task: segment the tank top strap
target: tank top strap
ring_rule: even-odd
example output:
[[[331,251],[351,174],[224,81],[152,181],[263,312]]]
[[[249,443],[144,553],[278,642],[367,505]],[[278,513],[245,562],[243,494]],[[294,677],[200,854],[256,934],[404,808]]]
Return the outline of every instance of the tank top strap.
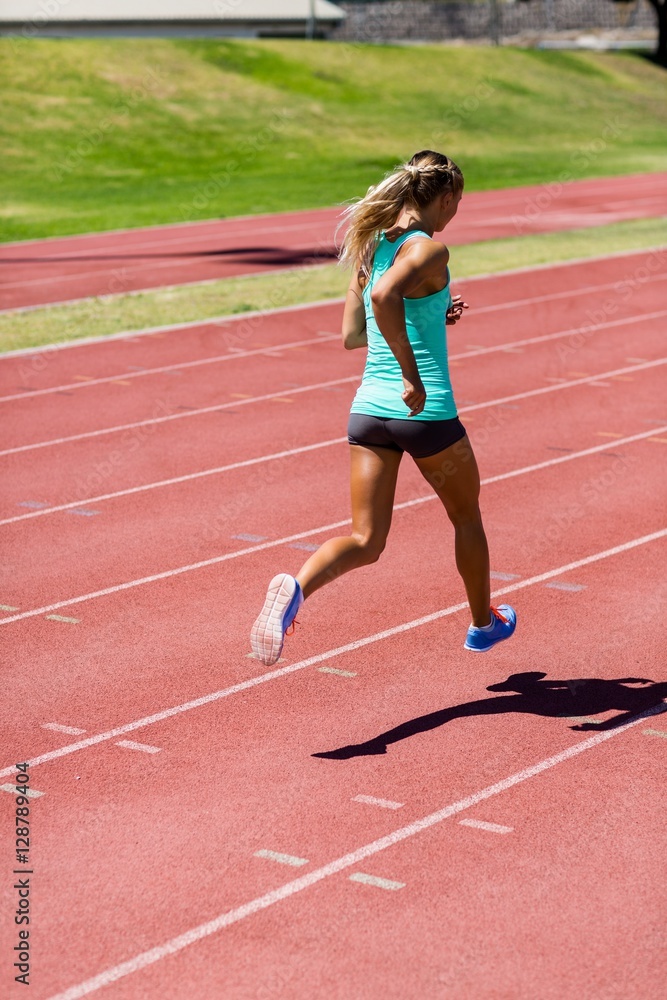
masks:
[[[428,234],[420,230],[413,230],[403,234],[392,243],[387,240],[387,241],[394,251],[391,257],[390,266],[394,263],[397,254],[402,245],[410,239],[416,236],[422,236],[428,239],[432,239]]]

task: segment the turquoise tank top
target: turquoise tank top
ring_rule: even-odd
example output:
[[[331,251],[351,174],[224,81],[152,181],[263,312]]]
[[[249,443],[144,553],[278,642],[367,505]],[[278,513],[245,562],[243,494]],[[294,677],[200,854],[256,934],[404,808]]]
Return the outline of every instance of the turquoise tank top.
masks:
[[[452,302],[450,290],[450,275],[447,267],[447,285],[441,291],[419,298],[404,298],[407,334],[414,353],[418,371],[427,395],[424,410],[416,417],[408,418],[409,409],[401,397],[404,388],[400,366],[379,329],[373,311],[371,296],[374,285],[393,263],[398,249],[405,241],[418,235],[430,238],[424,231],[409,231],[390,243],[383,232],[379,239],[370,278],[363,290],[363,300],[365,305],[368,352],[361,383],[353,399],[350,412],[390,418],[431,421],[456,418],[457,412],[449,375],[446,335],[446,312]]]

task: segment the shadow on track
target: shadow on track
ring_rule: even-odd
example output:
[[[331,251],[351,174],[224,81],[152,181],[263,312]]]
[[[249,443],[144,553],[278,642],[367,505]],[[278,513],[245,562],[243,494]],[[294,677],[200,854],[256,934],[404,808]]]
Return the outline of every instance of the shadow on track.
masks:
[[[656,682],[646,679],[629,677],[613,680],[596,678],[561,680],[543,680],[547,675],[543,672],[526,672],[510,675],[506,681],[489,686],[486,690],[494,692],[515,692],[502,697],[482,699],[439,710],[403,723],[388,731],[359,744],[346,746],[330,751],[311,754],[315,757],[339,760],[360,756],[386,753],[388,745],[439,727],[455,719],[509,713],[521,713],[556,718],[583,717],[614,710],[622,713],[607,720],[570,726],[575,731],[602,731],[611,729],[630,720],[640,713],[657,706],[667,697],[667,682]],[[637,688],[626,685],[645,685]]]
[[[124,251],[120,250],[116,253],[107,253],[51,257],[47,256],[30,258],[12,257],[0,259],[0,267],[12,264],[48,264],[59,266],[65,263],[86,263],[104,261],[109,261],[119,264],[128,261],[147,261],[158,260],[191,261],[206,258],[238,258],[247,263],[295,265],[337,259],[337,251],[333,246],[316,246],[299,250],[269,246],[188,251],[169,251],[152,253]]]

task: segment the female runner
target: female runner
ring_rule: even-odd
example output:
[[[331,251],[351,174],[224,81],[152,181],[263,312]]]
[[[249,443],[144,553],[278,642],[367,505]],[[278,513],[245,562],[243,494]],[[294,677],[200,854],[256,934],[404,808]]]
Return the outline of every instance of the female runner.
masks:
[[[464,181],[459,167],[443,153],[421,150],[344,213],[350,221],[340,255],[341,263],[355,265],[344,308],[342,336],[346,350],[369,346],[362,381],[353,400],[348,424],[351,464],[352,535],[327,539],[294,576],[281,572],[271,580],[263,607],[250,632],[253,655],[268,666],[279,660],[286,633],[305,598],[325,584],[352,569],[375,562],[384,549],[391,521],[398,471],[403,452],[407,451],[440,499],[455,530],[455,563],[463,580],[472,617],[463,647],[481,653],[514,634],[517,613],[509,605],[491,606],[488,548],[478,504],[480,485],[478,467],[464,427],[458,418],[447,367],[446,321],[454,324],[468,305],[450,295],[449,249],[431,238],[452,220],[460,203]]]

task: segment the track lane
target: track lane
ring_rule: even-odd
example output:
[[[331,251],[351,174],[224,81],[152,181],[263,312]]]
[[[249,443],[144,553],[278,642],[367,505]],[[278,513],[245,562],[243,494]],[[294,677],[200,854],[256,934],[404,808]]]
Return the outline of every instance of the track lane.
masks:
[[[150,708],[157,678],[164,697],[169,690],[176,704],[185,678],[182,665],[190,660],[193,635],[200,651],[198,673],[216,687],[223,675],[232,685],[267,670],[247,659],[247,635],[253,616],[250,610],[263,598],[265,584],[272,567],[298,566],[306,555],[279,546],[269,563],[264,542],[240,556],[146,586],[58,609],[61,614],[77,616],[84,624],[75,626],[51,622],[41,616],[4,625],[16,637],[17,662],[27,682],[33,675],[37,690],[45,653],[58,659],[66,654],[67,668],[43,691],[54,711],[61,704],[65,724],[76,725],[77,704],[85,705],[89,729],[91,711],[105,720],[109,707],[135,716],[138,698]],[[496,586],[496,590],[525,586],[535,564],[562,567],[564,552],[569,560],[585,557],[592,544],[603,550],[613,547],[619,524],[650,529],[656,514],[650,502],[661,476],[654,459],[655,447],[645,441],[636,443],[624,462],[597,454],[587,459],[568,461],[528,475],[501,481],[486,489],[484,512],[492,553],[492,567],[519,578],[519,583]],[[335,585],[315,593],[302,612],[306,623],[286,644],[287,663],[321,654],[331,649],[333,621],[342,636],[366,636],[370,626],[381,630],[386,622],[386,589],[374,582],[391,573],[392,605],[419,620],[427,606],[465,608],[460,581],[453,567],[451,530],[438,501],[411,504],[394,517],[390,542],[380,570],[372,565],[347,575],[344,589]],[[137,664],[136,645],[148,642],[162,651],[159,657]],[[98,697],[89,704],[89,682],[80,685],[92,670]],[[543,512],[545,495],[558,495],[547,520]],[[413,565],[421,566],[423,583],[415,589]],[[330,530],[310,537],[316,543],[335,533]],[[118,687],[118,676],[132,678],[127,687]],[[462,641],[459,624],[454,635],[455,650]],[[41,740],[53,740],[53,735],[41,734]]]
[[[339,330],[343,300],[332,300],[322,303],[157,328],[83,342],[73,342],[0,357],[0,394],[14,396],[50,388],[68,392],[71,384],[84,388],[82,380],[144,378],[140,370],[192,363],[204,363],[211,357],[230,355],[267,346],[277,348],[285,339],[285,327],[300,338]],[[472,305],[465,322],[453,334],[475,325],[481,316],[486,337],[493,337],[495,327],[487,315],[518,307],[533,311],[533,320],[541,325],[546,312],[563,325],[596,323],[614,318],[626,303],[642,301],[646,290],[650,295],[656,282],[659,290],[667,275],[667,250],[641,250],[625,254],[556,264],[551,267],[517,271],[458,280],[454,273],[454,291],[460,291]],[[599,303],[587,302],[589,295]]]
[[[308,261],[334,258],[333,232],[343,209],[335,208],[262,217],[224,220],[135,232],[129,231],[13,244],[0,247],[0,265],[5,273],[2,307],[8,309],[205,280],[298,266]],[[448,228],[447,241],[452,245],[496,238],[607,224],[627,219],[654,216],[664,210],[667,173],[569,182],[553,193],[546,185],[495,192],[466,193],[459,215]]]
[[[73,508],[91,513],[73,516],[69,511],[1,527],[6,535],[8,584],[2,603],[24,607],[52,604],[52,594],[96,592],[116,580],[139,579],[155,573],[155,552],[160,552],[160,563],[174,566],[205,560],[213,549],[242,549],[247,546],[233,537],[244,533],[271,538],[276,534],[268,510],[283,511],[277,536],[298,533],[310,520],[306,511],[313,496],[323,508],[318,518],[322,524],[337,522],[348,506],[336,490],[323,497],[320,484],[329,476],[333,462],[340,473],[341,487],[347,473],[349,447],[344,442],[249,467],[241,466],[217,476],[176,484],[158,499],[153,491],[118,497],[100,508],[91,505]],[[549,420],[555,440],[565,441],[568,448],[576,445],[566,429],[570,416],[557,404],[545,407],[545,396],[532,396],[517,409],[485,407],[478,413],[472,405],[470,432],[474,446],[476,425],[481,439],[494,440],[502,430],[507,439],[495,449],[493,463],[487,463],[490,474],[556,456],[544,451],[540,422]],[[569,405],[600,406],[608,399],[614,408],[642,388],[648,398],[664,379],[657,368],[634,373],[634,382],[619,381],[597,391],[595,401],[589,397],[594,388],[585,382],[565,391],[576,394]],[[614,437],[604,442],[605,422],[597,420],[595,430],[581,429],[585,448],[600,445],[613,452]],[[653,436],[659,432],[635,419],[632,431]],[[410,469],[418,493],[427,492],[416,470]],[[48,549],[50,556],[48,566],[44,566],[38,554]],[[515,441],[522,441],[521,460],[517,463]],[[299,496],[293,497],[293,480],[299,478]]]
[[[75,766],[83,781],[99,784],[107,809],[93,818],[63,764],[55,764],[42,774],[43,784],[63,802],[51,828],[49,846],[55,855],[64,842],[74,849],[62,858],[61,877],[75,864],[76,848],[80,848],[80,861],[91,880],[105,894],[94,903],[112,908],[124,900],[128,921],[94,943],[91,951],[82,947],[89,932],[84,912],[71,928],[67,944],[75,969],[100,970],[94,960],[117,953],[121,961],[130,955],[138,933],[149,948],[201,920],[235,906],[287,883],[290,873],[251,856],[270,837],[305,845],[309,871],[364,842],[405,824],[448,802],[516,772],[518,753],[524,765],[587,741],[587,736],[573,734],[562,720],[524,716],[515,723],[511,739],[505,716],[469,722],[413,738],[384,757],[361,757],[344,764],[304,757],[304,745],[320,745],[323,731],[339,730],[349,714],[351,689],[314,683],[303,674],[293,679],[298,689],[279,703],[267,687],[254,698],[255,727],[248,734],[247,709],[241,702],[225,704],[224,725],[192,721],[188,728],[189,743],[198,753],[183,752],[183,738],[170,722],[157,738],[167,753],[162,779],[143,783],[147,799],[161,805],[151,830],[143,830],[125,786],[129,776],[146,772],[145,760],[129,759],[114,749],[116,764],[105,761],[104,775],[84,760]],[[240,970],[261,966],[241,960],[244,955],[276,955],[268,941],[289,942],[300,953],[304,925],[313,927],[331,911],[351,913],[338,930],[344,936],[361,932],[364,919],[385,921],[385,906],[397,907],[396,920],[405,920],[405,896],[374,895],[366,908],[370,888],[351,885],[343,873],[291,902],[280,903],[271,917],[251,916],[257,937],[242,925],[223,931],[214,963],[207,943],[193,943],[191,953],[156,964],[150,974],[139,971],[133,989],[153,989],[168,976],[165,989],[175,988],[199,961],[216,972],[210,982],[227,989],[259,988],[254,976],[249,982]],[[464,901],[475,897],[468,886],[470,843],[453,821],[386,850],[356,867],[400,878],[433,927],[443,898],[460,915],[459,934],[467,933],[472,916]],[[427,674],[411,658],[395,654],[374,662],[355,688],[351,718],[371,724],[375,715],[386,724],[391,705],[398,706],[400,719],[431,708],[466,700],[508,673],[507,664],[483,660],[481,677],[475,682],[463,665],[448,674],[447,692],[443,693],[441,674],[431,655]],[[534,797],[539,787],[568,793],[577,772],[563,764],[526,784],[520,815],[529,824],[510,841],[521,855],[521,845],[544,826]],[[99,836],[126,844],[129,831],[142,836],[146,850],[141,859],[115,848],[117,883],[110,896],[91,849],[93,823]],[[394,777],[400,773],[408,806],[400,816],[359,812],[350,795],[374,782],[373,791],[394,792]],[[191,832],[175,821],[179,807],[192,824],[217,831],[215,861],[206,871],[186,848]],[[643,550],[618,557],[622,564],[611,576],[625,577],[649,552]],[[220,775],[211,773],[211,763],[222,758],[230,771],[224,797],[215,795]],[[159,875],[151,859],[159,853],[162,864],[160,881],[170,883],[160,902],[149,889]],[[521,794],[517,785],[488,800],[503,821],[506,797]],[[253,788],[252,827],[242,826],[243,804],[249,781]],[[480,867],[497,880],[497,855],[479,856]],[[427,873],[445,849],[449,863],[430,878]],[[346,768],[336,780],[322,781],[317,770]],[[147,933],[146,900],[153,902],[154,930]],[[110,996],[129,997],[128,987],[109,986]],[[626,746],[635,732],[610,737]],[[237,752],[242,736],[252,739],[244,754]],[[422,941],[436,943],[427,928],[421,926]],[[75,881],[65,877],[66,893],[75,894]],[[593,780],[597,758],[591,757],[587,766]],[[273,724],[260,725],[270,707]],[[560,676],[557,656],[549,676]],[[488,752],[479,760],[480,735]],[[570,854],[570,868],[579,871],[578,859]],[[389,695],[377,700],[379,684]],[[200,887],[199,899],[192,896],[193,883]],[[277,780],[286,793],[276,795]],[[298,726],[294,724],[295,703],[298,707]],[[178,898],[179,908],[166,904]]]
[[[254,694],[250,703],[241,694],[232,713],[227,711],[235,699],[229,699],[224,703],[221,726],[211,725],[210,721],[204,722],[204,711],[199,718],[196,711],[188,715],[185,730],[175,731],[169,745],[171,754],[182,753],[186,739],[188,746],[185,760],[180,757],[178,773],[173,772],[173,793],[167,806],[160,807],[166,797],[162,776],[156,780],[151,801],[155,806],[152,817],[157,818],[155,831],[146,836],[146,822],[140,812],[141,806],[127,800],[128,758],[120,748],[108,748],[117,755],[113,764],[108,755],[102,760],[91,756],[87,764],[82,758],[76,760],[75,773],[84,773],[82,779],[100,790],[101,805],[90,808],[90,798],[82,805],[81,792],[74,791],[74,770],[56,772],[58,763],[36,770],[36,777],[41,771],[47,782],[54,781],[48,793],[52,803],[57,795],[63,802],[72,791],[71,808],[66,813],[70,832],[65,827],[64,810],[58,827],[62,835],[48,842],[55,855],[62,859],[58,870],[58,880],[64,876],[73,862],[58,853],[59,845],[67,844],[68,850],[72,847],[72,817],[81,817],[82,827],[76,844],[83,844],[79,861],[79,878],[82,867],[90,879],[90,885],[99,885],[101,891],[109,892],[108,874],[97,866],[97,860],[89,853],[93,836],[108,836],[112,820],[120,832],[125,821],[124,833],[109,847],[118,846],[115,856],[117,882],[104,904],[116,908],[129,905],[134,923],[117,933],[112,923],[110,936],[100,936],[92,943],[84,912],[72,924],[69,936],[64,945],[73,959],[70,968],[79,968],[82,959],[108,955],[108,948],[123,948],[120,960],[128,954],[136,954],[131,948],[140,937],[150,947],[154,940],[164,940],[164,930],[176,923],[175,916],[193,916],[192,927],[201,921],[201,856],[191,857],[192,827],[183,830],[184,803],[186,816],[195,820],[198,817],[203,827],[215,826],[221,836],[210,847],[216,860],[222,853],[224,860],[212,873],[212,880],[205,885],[209,902],[219,897],[223,906],[233,905],[228,896],[235,893],[240,905],[249,897],[241,897],[241,888],[256,885],[258,893],[282,884],[277,878],[284,876],[282,868],[269,876],[265,867],[260,872],[257,865],[271,864],[247,857],[242,858],[233,851],[240,841],[231,842],[224,836],[231,828],[224,825],[232,809],[228,784],[220,794],[221,772],[215,771],[215,762],[220,758],[220,751],[228,759],[241,765],[241,774],[245,760],[250,764],[252,757],[245,758],[240,740],[250,735],[259,751],[262,764],[269,763],[269,771],[263,773],[266,786],[275,789],[276,784],[271,778],[280,774],[291,749],[299,748],[300,738],[312,733],[322,738],[324,717],[331,733],[338,736],[340,724],[352,718],[368,720],[372,709],[378,718],[383,708],[386,721],[388,698],[377,699],[378,682],[385,680],[392,703],[397,692],[392,691],[392,673],[400,667],[408,685],[421,698],[425,694],[424,671],[433,671],[433,636],[444,636],[440,621],[421,627],[429,642],[410,645],[410,654],[404,652],[405,644],[398,642],[400,636],[387,641],[392,643],[392,652],[385,648],[381,657],[370,656],[366,679],[367,698],[354,707],[357,714],[350,717],[350,688],[326,688],[339,694],[338,711],[329,700],[324,705],[322,699],[323,688],[306,675],[316,671],[305,671],[294,676],[299,688],[299,727],[294,726],[295,698],[287,693],[278,710],[275,693],[280,685],[264,685],[252,690],[261,694],[258,700]],[[131,610],[134,620],[127,635],[123,636],[121,623],[105,623],[102,615],[97,619],[97,641],[99,642],[95,663],[83,659],[75,666],[83,683],[91,674],[101,670],[106,675],[109,697],[106,704],[100,687],[96,706],[91,705],[90,692],[82,690],[69,701],[70,709],[80,706],[91,712],[108,711],[112,706],[119,711],[150,692],[154,705],[156,678],[159,677],[163,694],[172,670],[180,683],[191,679],[193,636],[197,644],[198,678],[211,677],[220,671],[220,628],[207,630],[204,623],[209,615],[210,622],[219,604],[219,580],[209,589],[203,600],[211,599],[209,607],[201,607],[200,585],[166,592],[166,595],[142,595]],[[563,622],[568,622],[581,633],[581,598],[591,598],[589,616],[592,629],[586,633],[590,648],[587,661],[590,662],[590,650],[599,653],[595,630],[601,626],[606,640],[611,637],[610,647],[604,651],[612,665],[620,647],[615,638],[625,636],[630,650],[645,642],[645,634],[641,631],[628,635],[628,627],[624,624],[622,632],[617,632],[621,611],[626,611],[628,579],[630,579],[638,600],[649,594],[654,576],[664,559],[664,542],[659,542],[660,553],[648,556],[648,547],[637,550],[631,560],[629,552],[609,559],[610,567],[614,558],[623,559],[623,570],[612,583],[615,603],[610,607],[606,598],[604,604],[605,622],[599,622],[601,605],[598,595],[602,579],[606,595],[609,586],[609,573],[587,575],[591,567],[577,569],[577,580],[585,583],[586,589],[578,595],[527,588],[519,592],[533,606],[532,622],[544,622],[544,594],[548,594],[551,608],[558,607],[559,613],[552,615],[553,628],[558,628],[557,637],[562,635]],[[137,979],[128,978],[126,981],[105,989],[107,994],[120,1000],[121,996],[134,997],[140,981],[148,990],[158,987],[162,995],[171,990],[176,998],[183,978],[198,978],[199,969],[210,968],[207,981],[213,991],[225,988],[239,991],[239,998],[247,987],[253,995],[264,985],[252,976],[248,979],[246,970],[263,963],[264,949],[258,951],[252,946],[255,938],[248,934],[248,926],[240,924],[239,933],[229,937],[235,947],[228,954],[226,946],[220,951],[219,937],[201,944],[139,974]],[[314,981],[307,975],[312,967],[322,970],[315,957],[322,945],[321,923],[327,913],[340,914],[339,899],[372,899],[364,913],[369,913],[369,921],[379,917],[378,925],[386,922],[387,896],[350,897],[349,891],[375,892],[368,887],[351,885],[343,876],[338,881],[336,888],[322,886],[325,891],[320,895],[319,888],[311,891],[318,899],[312,905],[304,896],[294,921],[288,920],[278,906],[267,921],[268,913],[257,917],[253,927],[263,940],[285,941],[291,953],[302,954],[303,937],[298,937],[298,927],[306,934],[312,961],[302,966],[293,983],[295,995],[302,995],[306,983]],[[517,539],[524,536],[525,521],[537,526],[539,513],[544,511],[544,495],[557,496],[563,511],[580,501],[581,477],[576,478],[576,488],[573,490],[562,476],[544,478],[538,495],[537,482],[534,484],[535,492],[518,488],[499,497],[494,503],[490,531],[495,539],[508,529],[508,511],[517,510],[517,522],[513,522],[506,538],[502,538],[503,549],[498,551],[502,557],[505,553],[514,556],[518,550]],[[327,602],[335,597],[337,606],[327,605],[336,612],[335,621],[347,623],[352,612],[365,607],[370,615],[386,623],[387,586],[383,586],[377,572],[381,566],[359,571],[346,577],[346,587],[334,595],[334,586],[318,595]],[[406,609],[414,599],[410,568],[414,564],[414,548],[410,546],[410,538],[433,539],[437,522],[420,516],[427,508],[435,508],[435,504],[424,504],[412,509],[412,513],[420,513],[408,532],[400,530],[408,524],[396,518],[392,536],[398,547],[394,551],[402,553],[401,562],[404,571],[386,570],[393,582],[400,581],[401,586],[396,592],[396,608]],[[635,525],[635,518],[648,517],[648,508],[643,499],[656,491],[650,473],[645,483],[632,483],[632,490],[626,497],[624,493],[618,505],[614,488],[606,488],[599,522],[595,525],[600,534],[617,532],[620,521],[624,531]],[[441,733],[428,733],[418,738],[420,751],[417,755],[411,748],[406,757],[406,746],[394,747],[386,757],[361,758],[359,762],[367,775],[379,774],[377,766],[380,761],[384,767],[389,762],[402,771],[410,770],[410,777],[426,772],[433,774],[434,768],[429,768],[429,760],[441,765],[436,746],[442,747]],[[307,802],[316,827],[313,836],[322,828],[327,834],[340,828],[341,809],[336,810],[331,802],[327,811],[325,801],[316,798]],[[287,816],[280,803],[271,800],[269,813],[261,817],[267,829],[303,836],[303,829]],[[591,543],[585,517],[574,517],[574,526],[561,527],[561,537],[550,541],[554,551],[561,554],[564,544]],[[460,632],[467,622],[466,612],[452,615],[452,627],[445,633],[452,638],[451,648],[461,664],[460,677],[470,685],[469,661],[461,662],[464,654],[459,650]],[[503,676],[516,668],[516,644],[500,648],[487,668],[491,684],[499,675],[496,672],[501,662],[508,668]],[[162,662],[137,663],[136,648],[139,643],[145,646],[149,629],[153,629],[155,648],[165,649],[166,655]],[[534,629],[526,638],[530,644],[522,653],[527,670],[533,668],[544,637],[541,629]],[[472,763],[479,767],[479,730],[474,731],[474,739],[470,741],[471,755],[461,754],[459,746],[454,747],[464,772],[467,766],[470,775]],[[195,769],[209,766],[214,770],[212,777],[209,775],[210,799],[203,801],[203,786],[193,787]],[[70,635],[52,645],[55,656],[65,663],[72,649]],[[521,727],[516,729],[522,748],[532,747],[531,735],[534,726],[521,719]],[[413,863],[406,863],[402,852],[398,858],[407,874],[417,868],[429,852],[415,851]],[[369,940],[373,938],[361,922],[350,927],[350,940]],[[146,777],[146,757],[136,757],[132,766],[137,784]],[[245,599],[245,611],[251,602],[243,591],[241,577],[230,580],[230,591]],[[431,677],[439,696],[442,692],[442,671],[446,671],[447,663],[438,660],[438,669]],[[159,900],[150,886],[161,884],[164,889],[165,871],[174,889]],[[141,858],[137,859],[128,847],[128,833],[134,833],[142,844]],[[244,848],[248,841],[243,839],[247,815],[237,811],[235,814],[236,829],[241,834],[240,844]],[[318,638],[331,643],[331,619],[320,623]],[[497,735],[495,747],[507,746],[507,725],[494,729]],[[180,828],[182,831],[175,842],[167,832],[172,828],[179,808]],[[525,560],[535,558],[534,536],[526,538]],[[341,940],[327,939],[333,946],[344,950],[348,942],[347,927]],[[265,784],[251,780],[258,807]],[[152,929],[158,936],[150,939],[151,931],[147,926],[147,902],[155,922]],[[256,716],[256,725],[249,732],[247,707],[250,704]],[[647,467],[653,472],[655,448],[647,449]],[[655,400],[641,398],[635,402],[635,416],[639,406],[655,405]],[[565,667],[571,667],[571,647],[564,646]],[[605,408],[605,417],[620,417],[616,406]],[[177,913],[174,911],[173,898],[184,899],[184,908]],[[299,801],[302,801],[303,782],[289,786],[296,791]],[[255,582],[264,574],[260,563],[252,571]],[[344,978],[341,988],[349,990],[357,980]],[[67,883],[73,905],[77,882]],[[315,679],[346,683],[343,679],[324,675]],[[270,770],[271,751],[279,748],[273,771]],[[334,782],[319,782],[318,786],[335,792]],[[127,690],[119,691],[119,678],[128,677]],[[183,795],[183,779],[192,791],[190,800]],[[422,747],[429,745],[434,756],[425,760]],[[467,897],[473,896],[477,882],[468,882]],[[234,623],[239,618],[235,604],[229,608]],[[339,767],[337,762],[315,761],[316,765]],[[637,393],[637,385],[623,387],[630,396]],[[430,913],[435,923],[439,915],[437,902]],[[136,734],[136,738],[150,742],[153,734]],[[535,736],[544,729],[544,720],[534,727]],[[172,643],[179,643],[180,656],[174,657]],[[59,932],[56,926],[57,917],[52,913],[49,925]],[[373,790],[391,797],[389,787]],[[421,684],[414,685],[415,668],[419,671]],[[321,823],[323,815],[335,818],[333,823]],[[236,717],[236,726],[226,727],[231,715]],[[343,824],[341,832],[347,835],[352,825]],[[53,886],[55,899],[60,892],[60,882]],[[605,627],[608,621],[617,629],[616,634]],[[312,719],[307,734],[301,724]],[[442,565],[433,559],[433,569],[442,569]],[[287,923],[294,923],[294,934],[287,930]],[[315,844],[322,851],[326,844],[321,840]],[[62,682],[62,677],[54,678],[54,688]],[[258,826],[244,836],[257,835]],[[427,962],[431,953],[426,946],[424,956]],[[248,783],[243,789],[247,806]],[[182,923],[174,930],[175,935],[182,931]],[[109,649],[114,649],[113,663],[109,657]],[[138,875],[138,884],[132,882],[132,874]],[[436,946],[436,942],[427,938],[427,945]],[[248,955],[249,965],[239,959]],[[462,928],[469,928],[470,922],[462,922]],[[538,553],[540,559],[551,549]],[[187,609],[185,626],[182,611]],[[593,475],[603,475],[597,467]],[[470,690],[464,692],[464,697],[470,698]],[[645,608],[643,621],[649,620]],[[104,963],[91,970],[94,974]],[[164,724],[164,733],[172,723]],[[453,587],[459,582],[452,576]],[[82,977],[92,973],[83,970]],[[421,900],[420,911],[426,908]],[[230,638],[225,634],[224,639],[227,644]],[[114,645],[114,638],[122,641]],[[446,739],[451,735],[442,731]],[[401,697],[401,708],[406,706]],[[143,695],[140,689],[147,685]],[[230,959],[221,961],[221,955]],[[325,807],[317,811],[316,805]],[[200,895],[195,897],[195,887]],[[252,810],[259,817],[259,810]],[[321,858],[325,863],[329,856]],[[531,945],[535,945],[535,939],[531,939]],[[483,731],[488,736],[488,727]],[[548,730],[556,733],[555,727]]]
[[[328,339],[318,344],[255,357],[252,364],[241,358],[221,371],[195,369],[153,376],[148,385],[112,384],[96,388],[97,406],[91,428],[89,400],[76,394],[69,405],[63,405],[62,395],[52,395],[16,401],[6,419],[7,439],[0,456],[58,446],[73,441],[129,431],[159,423],[242,407],[271,398],[290,401],[318,388],[355,383],[357,376],[349,374],[352,368],[360,369],[359,361],[342,349],[338,340]],[[538,358],[547,358],[547,368],[541,376],[570,376],[567,362],[585,357],[598,335],[608,333],[608,340],[626,342],[624,330],[631,326],[635,341],[642,336],[642,326],[649,324],[657,331],[663,326],[667,309],[650,310],[585,326],[566,328],[531,336],[534,326],[529,317],[516,317],[515,334],[509,342],[482,347],[469,341],[467,350],[450,352],[454,385],[457,367],[461,362],[472,362],[483,380],[489,367],[494,369],[498,392],[514,396],[512,370],[527,366]],[[493,355],[504,351],[513,355],[527,354],[502,365]],[[624,363],[629,356],[626,349],[616,355]],[[298,364],[299,381],[289,379]],[[541,353],[535,350],[543,345],[552,350]],[[52,436],[44,436],[43,426],[49,428]]]

